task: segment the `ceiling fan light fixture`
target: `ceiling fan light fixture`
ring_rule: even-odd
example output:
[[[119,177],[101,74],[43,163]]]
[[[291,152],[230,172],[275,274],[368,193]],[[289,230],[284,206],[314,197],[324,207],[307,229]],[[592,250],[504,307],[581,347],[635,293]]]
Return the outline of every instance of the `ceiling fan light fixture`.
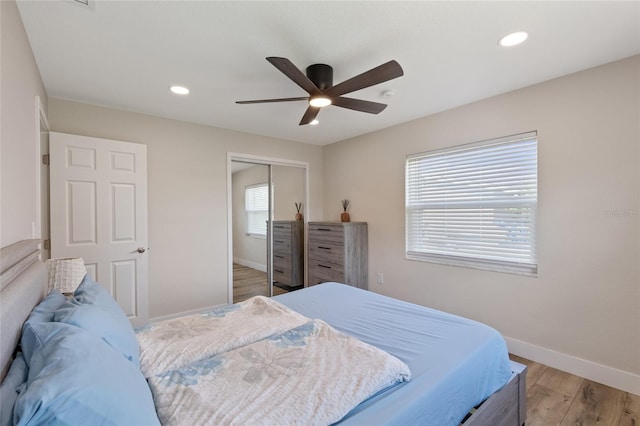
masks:
[[[314,96],[309,99],[309,105],[313,107],[317,107],[320,108],[325,107],[331,105],[332,102],[330,98],[325,96]]]
[[[319,121],[316,119],[315,119],[310,122],[309,123],[309,124],[314,126],[319,124]]]

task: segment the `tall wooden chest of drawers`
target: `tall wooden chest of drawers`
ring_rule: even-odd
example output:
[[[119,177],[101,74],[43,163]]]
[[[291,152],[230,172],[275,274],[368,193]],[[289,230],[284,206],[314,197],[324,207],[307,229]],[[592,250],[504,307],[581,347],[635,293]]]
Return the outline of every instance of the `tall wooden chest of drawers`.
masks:
[[[304,223],[301,221],[273,221],[273,284],[278,287],[288,290],[298,289],[304,287]]]
[[[308,222],[308,265],[309,271],[308,282],[310,286],[329,281],[340,282],[364,289],[368,289],[368,231],[366,222]]]

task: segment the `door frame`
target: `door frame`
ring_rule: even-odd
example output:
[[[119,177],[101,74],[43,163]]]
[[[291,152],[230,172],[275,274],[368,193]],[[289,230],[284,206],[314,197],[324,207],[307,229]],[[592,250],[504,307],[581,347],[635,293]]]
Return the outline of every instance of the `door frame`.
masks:
[[[49,222],[49,206],[43,209],[42,197],[46,194],[48,198],[49,187],[48,186],[49,178],[43,187],[42,177],[43,169],[43,155],[48,153],[48,141],[44,144],[46,148],[43,153],[43,133],[48,135],[50,127],[40,96],[35,95],[35,122],[36,134],[35,141],[36,163],[36,220],[32,232],[32,238],[41,240],[40,260],[45,261],[49,256],[49,250],[45,250],[43,244],[43,239],[49,239],[49,235],[43,235],[42,224],[45,220]],[[48,171],[48,166],[44,168]]]
[[[303,169],[305,182],[304,183],[304,219],[305,223],[310,210],[309,177],[309,163],[307,162],[240,153],[228,152],[227,155],[227,241],[228,245],[227,254],[228,271],[227,269],[228,287],[228,303],[233,305],[233,230],[232,171],[232,161],[244,162],[258,164],[274,166],[283,166],[294,167]],[[271,277],[271,261],[267,258],[268,277]],[[304,255],[305,270],[306,272],[307,256],[306,249]],[[269,185],[271,185],[271,170],[269,173]],[[305,242],[307,231],[305,226]],[[274,208],[270,204],[270,209]],[[267,250],[270,254],[271,249]],[[270,237],[267,241],[271,241]]]

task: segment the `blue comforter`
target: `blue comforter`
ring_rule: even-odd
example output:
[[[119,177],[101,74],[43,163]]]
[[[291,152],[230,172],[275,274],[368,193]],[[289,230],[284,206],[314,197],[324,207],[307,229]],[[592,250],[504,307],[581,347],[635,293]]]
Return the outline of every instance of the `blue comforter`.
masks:
[[[412,380],[382,392],[366,400],[350,412],[340,423],[344,425],[427,425],[439,426],[458,425],[469,411],[507,383],[512,373],[505,341],[495,329],[478,322],[341,284],[326,283],[273,298],[307,317],[322,319],[337,329],[390,353],[408,365],[412,373]]]

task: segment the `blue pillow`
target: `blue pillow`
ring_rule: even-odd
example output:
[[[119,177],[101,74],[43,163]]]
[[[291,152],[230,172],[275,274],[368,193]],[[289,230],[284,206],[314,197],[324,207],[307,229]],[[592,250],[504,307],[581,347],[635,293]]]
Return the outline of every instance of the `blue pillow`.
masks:
[[[139,345],[132,326],[130,322],[120,307],[106,290],[92,280],[87,274],[74,294],[74,298],[64,303],[56,312],[54,316],[54,321],[70,324],[84,329],[102,339],[136,365],[140,366],[140,354]]]
[[[32,311],[23,326],[23,331],[20,344],[24,357],[25,361],[29,366],[35,343],[33,335],[26,329],[26,325],[32,323],[45,322],[49,322],[53,321],[55,311],[63,305],[67,300],[65,296],[57,290],[53,289]]]
[[[21,390],[14,407],[13,421],[16,425],[37,424],[60,425],[159,425],[151,392],[140,370],[103,341],[85,330],[64,323],[34,323],[27,326],[36,338],[36,349],[33,355],[28,380]]]
[[[9,426],[13,424],[12,416],[14,404],[18,396],[18,388],[27,381],[28,372],[28,368],[22,353],[18,352],[17,356],[12,363],[7,375],[0,385],[0,426]]]

